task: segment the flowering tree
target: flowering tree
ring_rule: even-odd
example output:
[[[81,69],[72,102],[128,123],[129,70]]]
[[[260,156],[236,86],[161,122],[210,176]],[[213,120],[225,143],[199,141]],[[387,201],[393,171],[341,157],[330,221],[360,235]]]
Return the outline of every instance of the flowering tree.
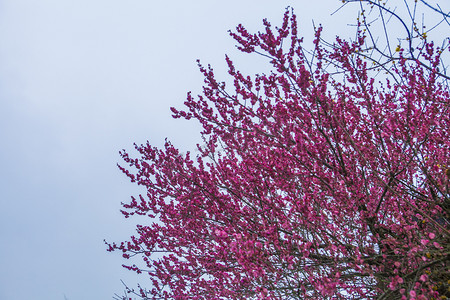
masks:
[[[172,108],[174,118],[196,119],[202,126],[203,146],[198,146],[199,155],[183,154],[168,141],[162,150],[148,144],[135,146],[141,157],[133,158],[124,150],[121,154],[128,167],[119,167],[134,182],[145,187],[148,193],[123,204],[125,218],[137,214],[149,217],[149,225],[137,225],[137,234],[126,242],[109,244],[109,251],[121,251],[126,259],[139,259],[139,263],[132,262],[124,267],[151,276],[152,287],[127,290],[145,299],[423,299],[449,297],[450,203],[449,181],[450,175],[450,93],[444,72],[438,70],[442,55],[450,49],[448,44],[441,48],[422,38],[422,47],[412,59],[402,47],[394,52],[396,63],[386,67],[390,74],[374,78],[375,68],[364,60],[368,37],[361,20],[356,40],[348,41],[338,38],[331,45],[321,42],[322,27],[317,27],[312,51],[306,51],[298,37],[296,16],[287,9],[281,26],[274,28],[265,19],[263,32],[251,35],[241,24],[231,36],[238,42],[240,51],[268,56],[273,68],[270,74],[246,76],[237,70],[230,59],[226,58],[233,83],[232,89],[216,79],[212,68],[198,65],[205,78],[204,94],[197,97],[188,95],[185,111]]]

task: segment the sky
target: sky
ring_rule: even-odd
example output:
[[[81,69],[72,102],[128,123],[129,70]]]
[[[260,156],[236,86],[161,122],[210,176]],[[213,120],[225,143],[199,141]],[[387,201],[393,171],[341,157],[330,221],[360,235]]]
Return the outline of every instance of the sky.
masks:
[[[226,78],[225,53],[231,56],[238,68],[262,72],[266,62],[260,57],[250,57],[237,51],[227,32],[241,22],[251,31],[262,30],[261,20],[266,17],[274,24],[280,24],[286,6],[293,6],[300,22],[300,34],[311,40],[313,20],[324,25],[325,36],[331,37],[349,30],[347,24],[355,14],[349,10],[330,15],[341,5],[339,0],[298,1],[234,0],[223,1],[81,0],[0,0],[0,300],[64,300],[109,299],[123,290],[120,279],[132,286],[139,282],[148,286],[147,279],[120,267],[125,262],[118,253],[108,253],[102,240],[123,241],[132,235],[136,222],[150,222],[146,220],[124,219],[120,212],[121,202],[128,202],[130,195],[138,195],[143,190],[129,182],[116,166],[120,159],[118,152],[122,149],[132,150],[134,143],[141,144],[149,140],[154,146],[162,146],[166,137],[182,150],[192,150],[200,140],[198,123],[171,119],[170,106],[182,108],[187,92],[200,93],[203,80],[196,65],[196,58],[214,67],[218,78]]]

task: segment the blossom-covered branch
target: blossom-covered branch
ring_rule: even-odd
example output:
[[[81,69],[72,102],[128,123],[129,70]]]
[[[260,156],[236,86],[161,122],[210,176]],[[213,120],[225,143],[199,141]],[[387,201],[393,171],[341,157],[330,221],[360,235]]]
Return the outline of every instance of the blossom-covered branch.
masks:
[[[317,28],[311,52],[306,51],[298,34],[295,14],[288,8],[280,27],[274,27],[265,19],[263,32],[251,34],[240,24],[232,35],[242,52],[269,57],[272,73],[247,76],[241,73],[227,56],[228,71],[233,81],[232,88],[217,80],[211,67],[199,66],[205,78],[203,95],[187,97],[185,110],[172,108],[174,118],[194,119],[201,123],[204,146],[198,146],[199,155],[183,154],[168,141],[162,150],[148,144],[135,146],[141,157],[133,158],[125,151],[120,152],[126,165],[119,168],[133,181],[146,188],[147,193],[124,204],[123,214],[128,218],[135,214],[148,216],[148,224],[138,226],[136,235],[126,242],[109,244],[109,251],[121,251],[126,259],[141,258],[138,263],[126,265],[130,270],[148,274],[153,285],[146,289],[138,288],[135,293],[146,299],[426,299],[449,296],[448,285],[450,228],[449,223],[450,133],[449,88],[438,69],[441,57],[448,47],[438,47],[425,39],[423,50],[412,61],[400,48],[396,65],[387,67],[394,76],[376,77],[376,71],[357,53],[363,53],[369,33],[360,29],[354,42],[338,38],[334,43],[326,45],[321,40],[322,27]]]

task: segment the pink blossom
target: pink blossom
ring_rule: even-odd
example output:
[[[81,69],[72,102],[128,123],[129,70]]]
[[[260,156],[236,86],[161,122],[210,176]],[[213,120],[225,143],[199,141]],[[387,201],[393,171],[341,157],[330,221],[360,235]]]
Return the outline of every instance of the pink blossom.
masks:
[[[197,97],[188,93],[184,110],[172,109],[174,118],[195,119],[201,127],[201,139],[195,155],[178,149],[167,140],[162,148],[147,143],[135,146],[138,159],[122,150],[123,166],[118,166],[130,180],[145,188],[145,194],[123,203],[124,217],[138,215],[146,218],[127,242],[108,244],[108,251],[119,251],[125,259],[136,258],[124,268],[140,273],[144,272],[152,279],[148,299],[206,299],[289,298],[293,295],[308,299],[339,298],[349,294],[356,299],[375,298],[389,291],[399,289],[403,299],[407,298],[405,287],[412,287],[430,299],[436,295],[424,288],[434,277],[414,276],[426,270],[443,272],[443,264],[429,264],[436,256],[429,253],[446,254],[441,245],[448,231],[448,223],[433,221],[447,218],[442,207],[442,194],[448,181],[450,115],[448,111],[450,90],[436,70],[441,61],[441,50],[432,41],[417,38],[420,45],[412,57],[403,49],[392,60],[395,64],[379,64],[368,48],[369,36],[358,28],[355,39],[347,40],[338,37],[333,43],[323,43],[321,27],[316,28],[310,52],[298,37],[296,17],[288,8],[280,25],[272,26],[266,19],[260,32],[250,33],[241,24],[231,35],[242,52],[269,58],[270,72],[249,76],[239,71],[229,57],[225,58],[231,85],[217,78],[211,66],[198,65],[204,79],[203,94]],[[389,71],[386,75],[378,75],[378,69]],[[367,65],[366,57],[375,63],[374,67]],[[409,297],[416,298],[416,291],[410,290]]]
[[[433,242],[433,246],[439,249],[440,249],[444,248],[437,242]]]

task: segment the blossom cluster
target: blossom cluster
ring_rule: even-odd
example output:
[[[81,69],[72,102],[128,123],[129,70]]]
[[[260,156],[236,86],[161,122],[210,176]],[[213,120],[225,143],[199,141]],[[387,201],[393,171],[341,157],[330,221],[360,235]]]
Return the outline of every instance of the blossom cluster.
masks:
[[[205,78],[203,95],[187,97],[185,110],[171,109],[175,118],[194,119],[201,123],[204,145],[198,145],[199,154],[194,158],[190,152],[183,154],[168,141],[162,150],[149,144],[135,146],[141,157],[133,158],[124,150],[120,153],[128,167],[119,167],[132,181],[146,188],[146,194],[123,204],[125,218],[136,214],[150,217],[147,225],[138,225],[136,235],[126,242],[108,244],[110,251],[121,251],[126,259],[140,258],[139,262],[125,267],[150,276],[152,286],[137,292],[145,299],[370,299],[428,299],[448,296],[449,252],[450,170],[450,96],[448,86],[440,78],[436,68],[443,50],[429,42],[423,50],[421,63],[404,59],[400,48],[398,62],[390,69],[397,77],[376,79],[364,58],[365,37],[362,31],[354,42],[337,38],[334,44],[326,46],[321,43],[321,27],[317,28],[312,51],[306,51],[298,34],[295,14],[287,9],[280,27],[274,27],[265,19],[263,31],[252,35],[241,25],[231,34],[242,52],[267,56],[272,66],[272,73],[247,76],[238,71],[230,58],[226,59],[233,84],[231,88],[216,79],[212,68],[198,65]]]

